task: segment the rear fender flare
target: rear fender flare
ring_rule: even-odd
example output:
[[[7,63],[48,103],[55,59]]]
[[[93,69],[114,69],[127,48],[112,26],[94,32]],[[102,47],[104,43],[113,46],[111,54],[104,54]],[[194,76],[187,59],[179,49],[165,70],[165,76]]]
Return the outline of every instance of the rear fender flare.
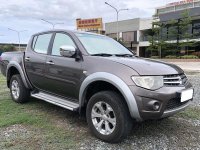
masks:
[[[18,71],[19,72],[23,82],[26,88],[29,88],[28,83],[26,80],[24,73],[21,67],[17,62],[13,61],[12,61],[8,64],[6,72],[7,82],[8,80],[8,73],[11,68],[11,67],[15,67]]]

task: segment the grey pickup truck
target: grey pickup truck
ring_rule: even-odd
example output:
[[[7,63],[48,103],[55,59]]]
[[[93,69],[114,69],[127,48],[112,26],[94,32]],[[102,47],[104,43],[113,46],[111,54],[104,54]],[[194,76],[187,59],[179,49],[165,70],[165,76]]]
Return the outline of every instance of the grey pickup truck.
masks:
[[[2,74],[7,77],[7,85],[10,90],[12,100],[18,103],[23,103],[28,101],[30,96],[39,99],[46,101],[72,111],[77,111],[81,114],[86,114],[87,123],[93,134],[100,139],[107,142],[119,142],[127,136],[131,129],[135,121],[140,121],[165,118],[173,115],[180,111],[184,110],[190,103],[193,99],[193,89],[182,69],[175,65],[148,59],[140,58],[134,55],[126,48],[114,40],[106,36],[83,32],[62,30],[53,30],[34,34],[31,38],[25,52],[11,52],[3,53],[1,57],[1,61],[0,65]]]

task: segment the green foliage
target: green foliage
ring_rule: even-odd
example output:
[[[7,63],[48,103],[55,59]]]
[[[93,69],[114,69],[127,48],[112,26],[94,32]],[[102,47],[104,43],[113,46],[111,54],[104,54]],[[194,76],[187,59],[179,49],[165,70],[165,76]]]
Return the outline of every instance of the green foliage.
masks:
[[[192,55],[194,55],[200,58],[200,52],[193,52]]]
[[[178,58],[174,55],[168,55],[164,57],[167,59],[174,59]]]
[[[186,110],[179,113],[176,115],[182,117],[186,119],[193,119],[197,120],[200,119],[200,114],[199,116],[200,112],[200,108],[198,107],[190,107],[186,109]]]
[[[181,14],[181,18],[177,20],[171,20],[167,22],[163,22],[156,20],[153,23],[151,32],[148,37],[150,45],[148,48],[148,50],[151,54],[151,56],[154,56],[156,54],[153,52],[157,51],[157,53],[160,57],[161,58],[166,56],[171,57],[170,55],[175,55],[175,58],[179,58],[181,55],[181,51],[183,48],[184,47],[188,55],[189,49],[188,51],[188,47],[193,47],[197,46],[197,42],[191,41],[192,35],[189,30],[191,26],[192,20],[189,14],[189,13],[188,9]],[[184,38],[185,42],[180,41]],[[170,41],[176,41],[174,42],[168,42]]]
[[[15,46],[11,45],[0,45],[0,51],[3,52],[16,51]]]
[[[122,38],[118,38],[120,39],[117,41],[117,39],[115,39],[116,41],[120,43],[122,45],[126,47],[125,44],[125,43]]]
[[[27,133],[19,134],[15,134],[19,132],[15,127],[14,130],[13,137],[10,133],[11,137],[6,139],[6,141],[3,141],[4,138],[1,138],[0,142],[6,142],[6,146],[2,144],[4,143],[0,143],[0,149],[43,149],[43,146],[37,148],[39,140],[43,142],[48,149],[78,149],[78,142],[85,138],[83,133],[80,137],[76,136],[77,130],[76,132],[72,130],[73,125],[75,125],[73,118],[79,118],[77,117],[68,117],[67,119],[70,123],[67,125],[58,124],[60,117],[62,118],[60,120],[66,120],[66,114],[58,107],[42,101],[33,100],[28,103],[21,105],[16,103],[12,101],[9,95],[9,90],[6,85],[6,78],[0,74],[0,129],[4,129],[4,130],[8,127],[12,128],[13,125],[18,125],[23,126],[24,130],[28,130]],[[18,148],[23,144],[24,148]]]
[[[151,56],[152,59],[159,59],[161,57],[157,56]]]
[[[185,55],[180,57],[183,59],[198,59],[198,56],[192,55]]]
[[[189,31],[190,26],[192,26],[192,20],[189,14],[189,11],[188,10],[184,11],[181,15],[182,17],[180,21],[179,26],[180,33],[179,35],[181,39],[185,39],[187,41],[185,42],[181,42],[179,46],[182,47],[186,47],[188,50],[189,45],[190,47],[194,47],[194,42],[191,42],[190,40],[192,37],[193,36]]]

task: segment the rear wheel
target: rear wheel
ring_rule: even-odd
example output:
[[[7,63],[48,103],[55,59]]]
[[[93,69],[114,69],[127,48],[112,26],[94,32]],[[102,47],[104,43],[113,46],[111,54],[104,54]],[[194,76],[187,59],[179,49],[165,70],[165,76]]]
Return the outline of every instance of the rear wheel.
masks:
[[[103,92],[99,92],[93,95],[89,101],[87,107],[86,116],[89,127],[94,135],[100,139],[107,142],[111,142],[114,143],[119,142],[125,138],[128,134],[131,129],[132,125],[132,120],[126,105],[124,103],[122,98],[117,93],[110,91],[105,91]]]
[[[30,96],[30,91],[25,87],[23,83],[20,75],[19,74],[15,74],[17,75],[13,75],[11,78],[10,83],[10,90],[11,96],[13,100],[14,101],[18,103],[24,103],[28,101]]]

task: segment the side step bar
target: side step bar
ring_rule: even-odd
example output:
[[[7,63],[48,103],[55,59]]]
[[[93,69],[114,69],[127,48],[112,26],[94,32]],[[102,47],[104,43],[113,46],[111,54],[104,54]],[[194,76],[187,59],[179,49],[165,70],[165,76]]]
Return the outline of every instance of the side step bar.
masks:
[[[40,99],[53,104],[64,108],[68,109],[72,111],[76,111],[79,107],[79,104],[77,103],[72,102],[66,99],[63,99],[49,94],[42,92],[38,92],[40,93],[32,93],[31,95],[32,97]]]

